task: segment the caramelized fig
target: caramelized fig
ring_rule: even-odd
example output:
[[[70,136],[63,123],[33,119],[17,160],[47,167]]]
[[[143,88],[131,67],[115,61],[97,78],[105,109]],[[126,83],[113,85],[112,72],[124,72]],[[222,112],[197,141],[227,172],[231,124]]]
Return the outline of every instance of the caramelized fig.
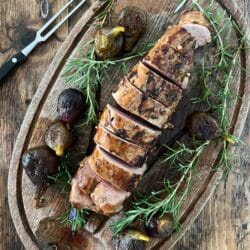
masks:
[[[64,90],[60,95],[58,99],[57,109],[58,115],[59,113],[59,118],[68,124],[72,124],[78,121],[82,116],[84,112],[85,108],[85,99],[83,94],[78,90],[71,88]]]
[[[196,112],[190,116],[187,123],[187,127],[189,134],[197,139],[202,140],[208,140],[216,138],[219,135],[220,129],[216,121],[210,114],[203,112]]]
[[[45,141],[48,146],[53,150],[54,150],[57,156],[63,156],[65,150],[73,144],[73,137],[71,132],[62,121],[58,121],[56,122],[51,124],[45,134]]]
[[[27,175],[35,186],[36,186],[36,191],[34,199],[36,203],[35,202],[36,207],[40,207],[40,199],[42,195],[45,191],[48,185],[52,182],[50,178],[48,177],[56,173],[58,168],[58,158],[54,153],[53,151],[47,148],[43,147],[36,147],[38,148],[33,148],[26,151],[24,153],[22,156],[22,165]]]
[[[147,18],[145,13],[139,8],[134,6],[130,6],[125,8],[120,12],[120,13],[118,17],[118,24],[119,26],[123,26],[125,28],[124,39],[125,39],[123,49],[126,51],[130,51],[138,40],[139,38],[145,30],[146,28]]]
[[[98,57],[99,58],[103,60],[111,59],[118,56],[121,53],[123,45],[123,38],[122,34],[125,30],[124,27],[118,26],[113,28],[109,27],[102,28],[97,31],[95,37],[95,52]]]
[[[153,216],[150,221],[146,227],[146,230],[149,235],[149,236],[159,238],[165,238],[169,236],[170,236],[173,231],[173,227],[174,223],[173,222],[173,217],[169,214],[168,214],[161,216],[157,215]]]

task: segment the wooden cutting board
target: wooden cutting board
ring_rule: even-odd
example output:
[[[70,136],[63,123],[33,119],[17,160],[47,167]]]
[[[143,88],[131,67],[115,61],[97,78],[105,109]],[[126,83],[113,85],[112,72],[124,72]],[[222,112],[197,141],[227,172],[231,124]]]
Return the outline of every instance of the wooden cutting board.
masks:
[[[28,249],[35,249],[39,247],[43,247],[48,243],[56,243],[65,242],[66,245],[70,243],[72,249],[132,249],[131,242],[118,239],[112,239],[108,225],[116,218],[106,219],[94,216],[86,226],[85,230],[81,230],[73,236],[69,229],[64,227],[57,219],[67,208],[67,199],[61,195],[57,187],[51,186],[45,195],[45,207],[35,210],[31,198],[34,194],[34,187],[23,171],[20,162],[23,151],[30,147],[45,145],[43,136],[49,124],[57,118],[56,109],[57,98],[62,90],[69,87],[64,82],[62,75],[63,68],[67,59],[78,55],[78,48],[92,37],[94,29],[91,25],[93,19],[102,8],[102,3],[98,1],[89,2],[89,9],[85,12],[60,49],[39,86],[24,120],[17,139],[11,162],[8,181],[8,192],[9,204],[13,221],[24,246]],[[221,171],[209,172],[217,158],[220,145],[210,145],[202,157],[199,166],[199,174],[193,182],[193,188],[181,211],[181,232],[175,233],[171,238],[163,240],[151,240],[145,247],[149,249],[168,249],[176,243],[183,233],[197,216],[203,207],[221,176]],[[161,35],[168,25],[176,23],[180,14],[173,14],[179,1],[162,0],[154,1],[132,0],[122,0],[116,2],[114,12],[118,13],[122,8],[129,5],[138,6],[148,13],[148,32],[141,38],[140,45],[147,41],[156,41]],[[237,135],[241,133],[247,113],[250,88],[249,76],[245,76],[244,72],[236,69],[232,81],[235,90],[240,97],[231,106],[229,111],[233,133]],[[189,97],[195,94],[195,89],[188,93],[180,105],[173,120],[176,129],[165,135],[164,140],[167,141],[182,128],[186,117],[194,108],[188,103]],[[103,82],[101,93],[101,107],[112,102],[110,90],[115,87],[121,74],[117,73],[113,68],[110,74],[112,81]],[[215,8],[224,8],[233,16],[243,30],[248,31],[243,19],[231,1],[224,0],[219,3],[215,3]],[[155,163],[140,184],[140,189],[147,190],[148,179],[158,180],[162,173],[162,168]],[[78,135],[85,140],[79,140],[76,150],[82,150],[87,147],[90,135],[90,128],[79,129]],[[239,64],[244,68],[249,68],[249,52],[245,51],[241,56]],[[201,56],[213,48],[206,47],[200,52]],[[232,36],[232,43],[236,42],[236,36]],[[207,1],[200,1],[200,3],[205,5]],[[193,83],[197,81],[194,76]],[[139,249],[139,245],[134,249]]]

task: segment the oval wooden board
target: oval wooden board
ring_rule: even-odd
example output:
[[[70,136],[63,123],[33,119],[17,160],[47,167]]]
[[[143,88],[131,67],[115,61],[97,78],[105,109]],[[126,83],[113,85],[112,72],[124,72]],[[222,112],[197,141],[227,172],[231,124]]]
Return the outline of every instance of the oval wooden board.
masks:
[[[115,216],[107,220],[100,216],[93,216],[94,220],[90,220],[86,227],[75,235],[71,235],[70,230],[61,225],[56,218],[62,214],[67,207],[67,199],[61,195],[56,187],[50,187],[45,195],[46,204],[43,208],[35,209],[31,198],[34,193],[34,188],[19,164],[23,151],[30,147],[44,145],[43,135],[49,123],[56,119],[56,107],[57,97],[63,89],[67,88],[61,75],[67,59],[77,56],[79,52],[78,48],[93,36],[93,28],[89,25],[95,16],[102,7],[102,3],[98,1],[91,1],[85,12],[60,49],[39,86],[25,117],[17,139],[10,166],[8,181],[8,197],[12,218],[18,233],[26,249],[36,249],[47,243],[63,242],[71,245],[72,249],[129,249],[129,242],[125,242],[123,246],[116,239],[112,239],[108,225],[117,217]],[[198,168],[199,175],[195,177],[192,193],[183,206],[181,213],[181,233],[174,233],[170,239],[160,240],[155,239],[146,245],[146,249],[168,249],[173,246],[197,216],[214,189],[221,176],[221,171],[209,172],[210,168],[216,161],[220,145],[211,144],[201,158]],[[115,3],[115,12],[128,5],[138,6],[148,12],[148,30],[140,43],[150,40],[155,41],[163,32],[168,24],[177,22],[179,14],[174,15],[173,13],[178,4],[177,1],[164,0],[154,1],[132,0],[126,0]],[[248,106],[249,91],[250,85],[249,77],[245,75],[243,71],[235,70],[233,82],[234,89],[241,98],[232,103],[229,112],[231,120],[232,132],[239,136],[245,123]],[[217,8],[224,8],[231,14],[245,32],[248,31],[241,14],[231,1],[224,0],[214,7]],[[117,79],[122,75],[114,73],[112,77],[113,81],[103,84],[101,92],[101,107],[111,102],[110,89],[117,84]],[[162,169],[155,163],[139,186],[144,192],[147,188],[147,180],[156,180],[161,174]],[[184,109],[181,113],[177,111],[173,122],[177,127],[169,134],[173,134],[182,127],[188,112]],[[78,136],[85,139],[75,150],[81,150],[87,147],[90,128],[78,131]],[[241,55],[240,62],[243,68],[249,68],[250,62],[250,54],[246,51]],[[188,104],[184,101],[178,109],[183,109]],[[165,136],[169,139],[170,135]],[[112,69],[113,73],[117,71]]]

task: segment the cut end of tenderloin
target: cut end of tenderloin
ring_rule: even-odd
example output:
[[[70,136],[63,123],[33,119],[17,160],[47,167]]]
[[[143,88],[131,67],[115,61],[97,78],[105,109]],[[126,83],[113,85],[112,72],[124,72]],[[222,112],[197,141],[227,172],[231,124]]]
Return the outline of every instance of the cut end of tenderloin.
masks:
[[[154,146],[161,133],[159,130],[153,129],[149,127],[137,120],[116,108],[108,104],[104,110],[101,116],[100,120],[100,124],[119,137],[146,148],[150,148]]]
[[[97,144],[111,154],[115,156],[130,165],[136,166],[140,167],[144,163],[146,155],[147,155],[147,151],[146,149],[135,144],[129,142],[113,134],[106,129],[102,126],[98,126],[96,134],[94,138],[95,143]]]
[[[182,14],[180,18],[179,25],[182,26],[186,24],[191,24],[189,23],[198,24],[207,27],[208,29],[210,28],[210,24],[209,22],[202,12],[194,10],[188,10]]]
[[[94,172],[107,182],[115,187],[120,190],[133,191],[136,187],[138,183],[146,169],[146,167],[144,166],[140,168],[136,168],[130,167],[126,164],[113,157],[102,149],[97,145],[93,153],[88,159],[90,166]]]
[[[95,205],[91,199],[89,195],[90,194],[85,194],[82,192],[81,191],[75,178],[73,178],[71,184],[71,188],[70,197],[69,199],[73,207],[77,208],[78,209],[84,209],[84,208],[97,212],[99,212],[98,208]]]
[[[112,94],[117,104],[125,110],[137,116],[146,121],[159,128],[166,128],[171,117],[174,111],[173,111],[172,107],[166,107],[161,103],[151,98],[131,84],[128,80],[124,77],[121,81],[116,92]]]
[[[77,171],[74,178],[75,178],[81,191],[88,194],[92,192],[97,184],[101,181],[101,178],[95,174],[88,164],[87,158],[83,158],[85,159],[80,163],[80,167]]]
[[[96,206],[101,210],[104,215],[111,215],[117,213],[123,209],[123,204],[126,199],[130,196],[130,193],[116,189],[107,184],[103,182],[102,182],[97,185],[95,189],[91,195],[91,197]]]
[[[187,23],[182,26],[187,32],[191,34],[194,38],[196,42],[196,48],[202,46],[206,45],[207,43],[211,42],[212,39],[210,30],[205,26],[197,24],[189,23]]]

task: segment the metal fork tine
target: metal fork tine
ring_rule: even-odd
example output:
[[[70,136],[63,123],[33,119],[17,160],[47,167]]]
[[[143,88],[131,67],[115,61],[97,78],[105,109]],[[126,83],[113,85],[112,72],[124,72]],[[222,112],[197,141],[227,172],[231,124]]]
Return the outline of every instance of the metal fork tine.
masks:
[[[69,12],[67,16],[66,16],[58,23],[45,35],[42,37],[44,41],[48,39],[63,23],[78,9],[86,2],[86,0],[82,0],[74,9]]]
[[[55,19],[59,17],[65,10],[66,9],[70,6],[68,5],[71,5],[74,0],[69,0],[71,1],[67,2],[67,4],[61,9],[48,21],[36,32],[41,35],[41,34],[45,29],[49,27],[49,25],[55,21]]]

